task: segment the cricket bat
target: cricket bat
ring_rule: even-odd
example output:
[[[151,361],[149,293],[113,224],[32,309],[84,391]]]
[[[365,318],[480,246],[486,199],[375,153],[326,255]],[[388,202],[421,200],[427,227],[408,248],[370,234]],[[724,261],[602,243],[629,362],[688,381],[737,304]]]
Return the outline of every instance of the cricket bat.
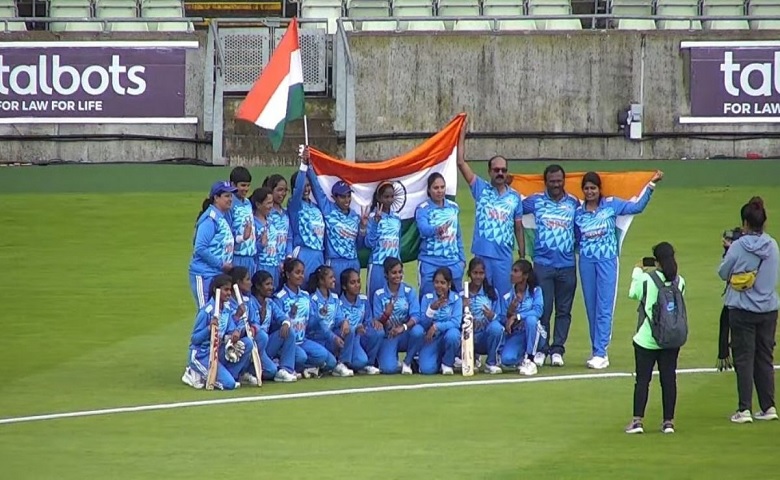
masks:
[[[205,390],[213,390],[217,375],[219,360],[219,326],[217,322],[217,325],[211,325],[210,348],[209,357],[210,359],[206,382]],[[214,317],[220,320],[221,290],[217,289],[215,293],[215,306]]]
[[[247,337],[252,341],[252,361],[255,373],[258,383],[259,388],[262,384],[262,371],[261,360],[257,349],[258,347],[254,340],[254,335],[248,321],[248,314],[244,320]],[[239,306],[243,304],[243,298],[237,284],[233,284],[233,289]]]
[[[474,376],[474,365],[475,361],[474,356],[473,329],[473,317],[469,306],[465,306],[462,328],[461,350],[462,372],[462,376]],[[464,282],[464,295],[465,299],[469,299],[469,286],[468,282]]]

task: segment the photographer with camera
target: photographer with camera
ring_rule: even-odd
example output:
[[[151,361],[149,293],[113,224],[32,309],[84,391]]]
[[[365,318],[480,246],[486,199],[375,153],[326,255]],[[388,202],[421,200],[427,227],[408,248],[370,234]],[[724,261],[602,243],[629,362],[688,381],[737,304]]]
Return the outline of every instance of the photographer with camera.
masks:
[[[723,243],[727,251],[718,270],[720,278],[727,282],[724,304],[728,309],[728,316],[731,338],[731,348],[736,374],[739,400],[738,411],[730,417],[733,423],[751,423],[754,418],[760,420],[774,420],[778,419],[774,397],[775,389],[773,359],[778,312],[778,296],[776,292],[778,280],[778,245],[774,238],[763,231],[767,216],[761,197],[754,197],[741,208],[741,235],[724,236]],[[761,411],[751,416],[753,386],[755,384]]]

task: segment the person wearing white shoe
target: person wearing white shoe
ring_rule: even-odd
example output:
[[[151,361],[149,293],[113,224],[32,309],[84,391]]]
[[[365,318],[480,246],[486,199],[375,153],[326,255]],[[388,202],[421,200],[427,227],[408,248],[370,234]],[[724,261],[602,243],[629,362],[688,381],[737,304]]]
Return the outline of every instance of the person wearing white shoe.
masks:
[[[383,287],[375,291],[372,306],[372,314],[374,321],[382,325],[385,333],[378,352],[378,362],[379,368],[383,374],[393,374],[398,373],[398,353],[405,351],[406,355],[401,364],[401,373],[407,375],[412,374],[411,363],[422,347],[425,332],[422,326],[418,324],[420,313],[419,295],[415,289],[403,281],[403,263],[397,258],[388,256],[383,263],[383,267],[385,274],[385,283]]]
[[[454,284],[451,270],[447,267],[439,267],[435,272],[433,278],[433,293],[428,293],[423,296],[421,304],[422,315],[420,323],[426,332],[423,345],[419,353],[419,363],[420,373],[426,375],[436,374],[440,370],[443,375],[452,375],[456,351],[459,351],[461,336],[460,328],[463,318],[463,301],[458,293]]]
[[[504,327],[500,320],[501,300],[497,290],[487,278],[484,259],[475,256],[468,264],[468,274],[470,281],[468,285],[469,291],[468,299],[464,298],[466,292],[460,292],[464,300],[464,306],[468,304],[474,318],[474,351],[476,356],[487,355],[485,373],[496,374],[503,372],[498,365],[498,351],[502,341],[504,332]]]
[[[385,332],[381,323],[372,321],[370,307],[367,297],[360,293],[362,288],[359,271],[349,268],[342,272],[340,281],[341,289],[341,295],[340,299],[342,311],[350,326],[350,333],[345,340],[345,349],[353,349],[353,359],[350,365],[353,369],[369,375],[375,375],[381,373],[376,366],[378,352]],[[354,346],[350,345],[354,341]]]
[[[264,270],[258,270],[253,276],[251,282],[251,295],[248,302],[248,316],[250,324],[255,334],[255,340],[258,350],[261,354],[262,371],[263,379],[272,379],[278,382],[289,382],[296,381],[295,372],[296,344],[294,335],[289,333],[290,318],[283,313],[278,304],[273,301],[274,283],[274,278],[272,274]],[[278,366],[272,360],[278,358]]]
[[[534,357],[543,335],[539,320],[542,314],[544,306],[543,292],[537,281],[533,266],[529,261],[523,259],[515,262],[512,267],[511,275],[512,291],[504,295],[502,304],[506,306],[503,315],[503,325],[506,333],[501,355],[502,365],[509,367],[519,366],[520,373],[527,375],[537,374],[537,366],[534,362]]]

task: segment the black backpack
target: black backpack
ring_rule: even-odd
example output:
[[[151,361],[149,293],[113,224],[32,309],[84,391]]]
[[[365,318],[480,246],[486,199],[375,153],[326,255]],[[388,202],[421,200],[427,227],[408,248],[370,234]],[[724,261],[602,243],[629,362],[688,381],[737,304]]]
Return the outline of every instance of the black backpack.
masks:
[[[646,318],[649,322],[653,337],[660,348],[666,349],[680,348],[686,343],[688,335],[687,311],[683,295],[679,287],[679,276],[670,285],[666,285],[655,271],[648,274],[658,289],[658,298],[651,311],[651,317],[647,317],[646,310],[647,284],[643,284],[643,294],[638,311],[639,315],[639,321],[637,329],[639,329]]]

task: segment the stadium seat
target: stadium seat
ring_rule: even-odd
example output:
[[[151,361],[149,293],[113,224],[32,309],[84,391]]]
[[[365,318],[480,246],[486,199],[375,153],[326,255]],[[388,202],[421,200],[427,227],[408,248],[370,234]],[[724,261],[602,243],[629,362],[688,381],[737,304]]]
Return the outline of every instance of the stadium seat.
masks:
[[[178,19],[185,18],[184,11],[181,6],[153,6],[148,4],[142,7],[142,17],[147,18],[165,18]],[[149,22],[149,30],[163,32],[189,32],[193,31],[193,26],[191,22]]]
[[[300,17],[306,19],[328,19],[327,28],[328,33],[332,34],[336,32],[336,20],[342,16],[342,4],[341,0],[303,0],[300,7]],[[321,25],[301,23],[301,28],[322,28]]]
[[[390,13],[390,2],[385,0],[350,0],[347,6],[347,16],[351,18],[385,17],[389,17]]]
[[[613,15],[620,15],[652,16],[653,12],[652,7],[652,0],[611,0],[610,5],[610,10]],[[621,30],[656,30],[655,20],[649,19],[638,19],[621,19],[617,20],[617,28]]]
[[[773,16],[780,17],[780,0],[750,0],[748,7],[748,16]],[[749,20],[750,28],[758,30],[780,30],[780,20],[763,19]]]
[[[699,9],[698,0],[658,0],[656,7],[656,14],[660,15],[684,17],[694,17],[699,15]],[[658,28],[664,30],[702,30],[701,20],[660,20],[656,23]]]
[[[14,2],[14,0],[0,0],[0,18],[13,18],[18,17],[18,12]],[[11,32],[20,31],[27,31],[26,22],[9,22],[6,24],[0,24],[0,30]]]
[[[704,0],[702,6],[702,15],[711,17],[726,16],[736,16],[745,15],[745,6],[742,0]],[[748,30],[750,27],[747,20],[711,20],[702,22],[705,30]]]
[[[499,20],[498,23],[498,30],[503,31],[533,31],[537,30],[537,26],[535,20]]]
[[[362,21],[361,24],[361,31],[396,31],[396,29],[400,27],[396,21]]]
[[[455,22],[453,29],[455,31],[493,31],[493,22],[486,20],[460,20]]]
[[[572,11],[570,0],[530,0],[528,6],[529,16],[538,16],[570,15]],[[539,30],[581,30],[582,26],[581,21],[577,19],[542,19],[540,20],[535,20]]]
[[[438,16],[479,17],[481,14],[479,0],[438,0]]]
[[[138,18],[138,13],[135,6],[111,6],[101,5],[96,8],[96,18],[106,19],[115,18]],[[149,25],[145,22],[109,22],[108,26],[108,30],[112,32],[145,32],[149,31]]]
[[[61,19],[87,19],[91,17],[91,7],[87,4],[86,6],[82,5],[50,5],[49,12],[49,17]],[[61,22],[52,22],[49,27],[50,31],[56,32],[71,31],[75,31],[67,28],[67,21],[63,21]]]
[[[130,7],[137,8],[137,2],[134,0],[95,0],[95,4],[96,10],[101,7]]]
[[[486,16],[520,16],[524,15],[524,10],[523,5],[518,2],[517,4],[513,5],[493,5],[483,4],[483,14]]]
[[[432,21],[410,21],[406,22],[406,31],[445,31],[446,29],[444,22],[440,21],[430,20]]]
[[[178,7],[183,8],[183,4],[182,0],[141,0],[141,7]],[[107,1],[105,0],[99,0],[102,1]],[[125,0],[118,0],[121,1]]]
[[[433,16],[433,4],[432,0],[393,0],[392,13],[394,17],[427,16]]]
[[[91,4],[90,0],[50,0],[50,7],[83,7],[90,8]]]
[[[104,26],[102,22],[94,21],[88,22],[68,22],[66,23],[63,31],[68,32],[97,32],[110,31],[110,25]]]

